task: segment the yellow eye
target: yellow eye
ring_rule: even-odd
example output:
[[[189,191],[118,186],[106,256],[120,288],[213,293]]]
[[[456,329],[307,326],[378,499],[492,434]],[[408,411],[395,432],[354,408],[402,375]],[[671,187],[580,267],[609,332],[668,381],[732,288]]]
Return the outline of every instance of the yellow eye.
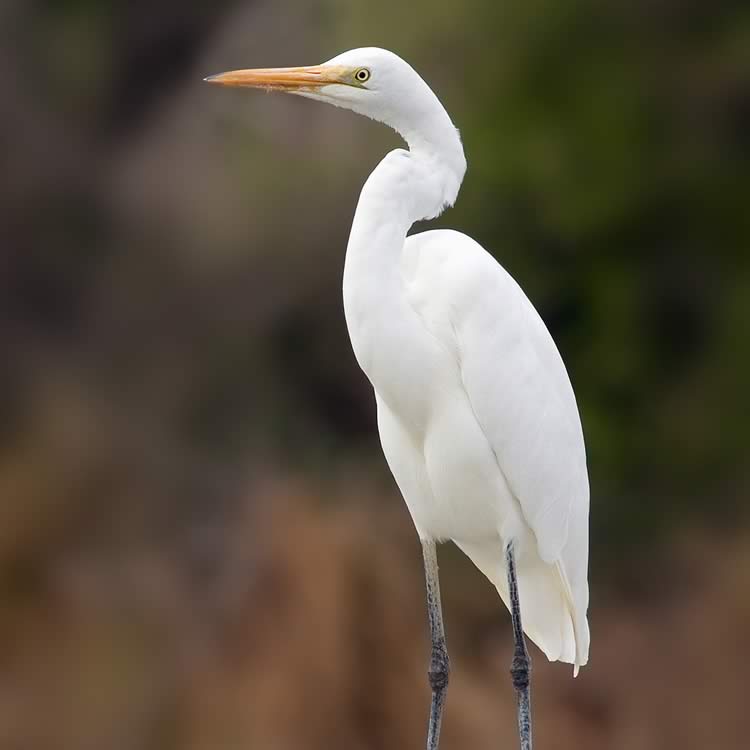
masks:
[[[371,75],[369,69],[365,68],[360,68],[355,72],[354,76],[355,80],[359,83],[365,83],[370,79]]]

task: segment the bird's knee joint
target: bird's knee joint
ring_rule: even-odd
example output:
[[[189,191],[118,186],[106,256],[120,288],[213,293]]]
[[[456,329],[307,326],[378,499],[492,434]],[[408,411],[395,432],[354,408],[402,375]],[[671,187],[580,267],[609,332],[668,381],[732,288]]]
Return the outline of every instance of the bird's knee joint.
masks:
[[[441,665],[435,668],[432,666],[428,672],[428,676],[431,687],[434,692],[438,692],[446,689],[449,682],[450,668],[446,665]]]
[[[528,655],[520,654],[516,654],[513,659],[510,670],[513,686],[518,691],[524,691],[529,687],[530,681],[531,664]]]
[[[434,693],[445,690],[449,684],[450,666],[450,660],[444,646],[433,650],[428,676],[431,687]]]

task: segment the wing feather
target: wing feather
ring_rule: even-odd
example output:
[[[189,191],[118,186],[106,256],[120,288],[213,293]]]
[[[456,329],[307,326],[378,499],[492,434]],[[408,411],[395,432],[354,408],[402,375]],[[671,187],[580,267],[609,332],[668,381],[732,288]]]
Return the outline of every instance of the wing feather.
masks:
[[[445,345],[456,351],[465,388],[477,418],[497,458],[497,462],[521,508],[523,516],[536,537],[539,554],[544,562],[558,566],[570,601],[580,647],[587,651],[588,638],[585,617],[588,600],[588,523],[589,489],[583,435],[574,393],[564,363],[544,323],[518,284],[480,245],[461,233],[438,229],[409,237],[403,265],[410,301],[436,336],[446,338]]]

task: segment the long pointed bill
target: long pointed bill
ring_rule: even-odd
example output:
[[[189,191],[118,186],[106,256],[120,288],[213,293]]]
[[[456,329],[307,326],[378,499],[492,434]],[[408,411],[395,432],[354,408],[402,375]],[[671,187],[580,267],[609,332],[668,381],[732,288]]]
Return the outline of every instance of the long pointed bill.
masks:
[[[316,66],[281,68],[236,70],[222,73],[205,78],[205,82],[228,87],[247,87],[290,92],[315,89],[332,84],[350,84],[349,68],[341,66],[320,65]]]

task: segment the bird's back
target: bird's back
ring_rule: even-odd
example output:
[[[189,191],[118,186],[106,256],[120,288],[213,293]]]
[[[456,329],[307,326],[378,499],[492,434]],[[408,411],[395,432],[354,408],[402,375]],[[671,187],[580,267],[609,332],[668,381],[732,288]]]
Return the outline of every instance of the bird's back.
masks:
[[[549,657],[583,665],[587,662],[589,635],[586,613],[588,605],[588,532],[589,490],[582,430],[574,394],[563,361],[542,320],[516,282],[482,247],[466,235],[448,230],[434,230],[409,236],[404,246],[402,266],[407,298],[427,329],[456,358],[460,379],[474,418],[490,448],[504,482],[521,511],[498,521],[499,540],[454,539],[496,586],[507,604],[502,540],[517,539],[521,544],[519,555],[519,584],[523,621],[529,635]]]

